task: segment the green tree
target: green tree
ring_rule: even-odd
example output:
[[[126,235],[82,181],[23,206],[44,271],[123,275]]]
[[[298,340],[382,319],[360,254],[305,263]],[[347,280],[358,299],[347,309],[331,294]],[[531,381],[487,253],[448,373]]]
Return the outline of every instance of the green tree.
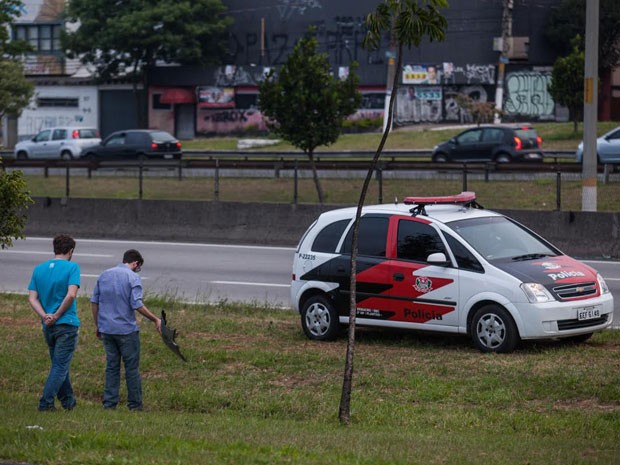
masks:
[[[2,170],[0,173],[0,248],[4,249],[13,245],[13,239],[24,238],[23,231],[25,227],[27,219],[26,209],[33,202],[27,190],[27,185],[22,171],[15,171],[8,173]]]
[[[0,28],[0,122],[5,115],[18,116],[24,107],[28,105],[34,91],[33,85],[25,78],[22,64],[15,57],[29,49],[28,44],[23,41],[10,41],[9,33],[10,29],[4,25],[12,23],[21,13],[24,4],[19,0],[5,0],[0,2],[0,24],[4,26]]]
[[[469,113],[474,123],[479,126],[483,123],[487,123],[492,122],[495,115],[503,113],[496,108],[494,102],[489,102],[476,100],[465,94],[458,94],[456,97],[456,101],[458,106]]]
[[[6,56],[15,57],[31,49],[25,41],[15,40],[10,40],[10,28],[5,26],[13,23],[14,19],[20,16],[23,11],[24,6],[22,0],[0,0],[0,25],[3,25],[0,28],[0,57],[6,58]]]
[[[66,19],[80,25],[75,31],[63,34],[62,41],[70,57],[79,56],[83,63],[92,65],[96,68],[98,77],[103,80],[125,75],[132,78],[137,105],[140,111],[137,89],[139,83],[148,81],[148,70],[159,60],[169,63],[190,64],[218,64],[225,55],[227,38],[226,31],[232,20],[224,15],[225,8],[220,0],[181,0],[173,2],[166,0],[126,0],[121,2],[106,0],[73,0],[67,2]]]
[[[34,90],[33,84],[25,78],[22,65],[17,61],[9,59],[2,59],[0,62],[0,121],[5,115],[17,116],[21,113],[22,109],[27,106],[33,94]]]
[[[552,10],[545,31],[545,35],[562,57],[573,53],[574,44],[566,38],[580,37],[582,42],[585,35],[586,0],[564,0]],[[614,68],[620,61],[620,2],[616,0],[600,0],[599,5],[600,10],[599,25],[599,70],[608,71]],[[579,48],[584,49],[583,42]]]
[[[348,425],[350,420],[350,404],[352,388],[356,313],[356,267],[358,248],[359,224],[362,210],[370,182],[391,128],[394,104],[399,78],[401,76],[403,48],[413,46],[418,47],[425,36],[431,41],[444,39],[447,22],[438,9],[448,7],[448,0],[384,0],[366,19],[367,33],[363,42],[366,47],[375,48],[379,46],[382,35],[390,34],[397,48],[396,74],[395,72],[388,108],[388,120],[381,140],[371,163],[360,194],[353,230],[352,239],[350,294],[350,307],[348,340],[342,391],[339,409],[339,418],[341,423]]]
[[[582,40],[578,34],[571,42],[573,46],[572,52],[567,56],[558,58],[554,64],[552,72],[552,79],[548,86],[548,90],[550,94],[556,102],[568,108],[570,118],[573,122],[574,133],[576,133],[578,128],[578,121],[582,119],[583,113],[583,104],[584,94],[583,90],[585,54],[580,48]]]
[[[318,146],[332,144],[339,138],[345,119],[359,108],[361,101],[361,94],[356,90],[359,81],[356,71],[356,63],[352,64],[347,78],[342,80],[332,75],[328,58],[326,54],[317,53],[318,42],[311,28],[306,35],[300,39],[277,75],[272,71],[259,86],[259,106],[265,117],[270,130],[304,152],[310,161],[314,181],[320,203],[324,203],[324,195],[318,175],[314,158],[314,151]]]

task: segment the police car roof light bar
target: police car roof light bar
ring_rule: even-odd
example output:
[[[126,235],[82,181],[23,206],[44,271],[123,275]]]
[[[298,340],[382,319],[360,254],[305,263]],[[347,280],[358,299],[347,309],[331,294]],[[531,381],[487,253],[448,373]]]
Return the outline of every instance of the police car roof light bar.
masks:
[[[476,202],[476,197],[475,192],[470,192],[466,191],[459,194],[450,196],[420,197],[407,197],[403,200],[404,204],[411,205],[416,205],[410,211],[414,217],[420,214],[427,216],[425,209],[425,205],[448,204],[457,204],[462,205],[467,208],[482,208],[482,206]]]

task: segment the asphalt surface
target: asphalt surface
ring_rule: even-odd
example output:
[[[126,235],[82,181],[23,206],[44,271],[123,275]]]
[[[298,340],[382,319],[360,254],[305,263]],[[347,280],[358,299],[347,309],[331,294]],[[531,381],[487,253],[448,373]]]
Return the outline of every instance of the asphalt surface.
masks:
[[[102,271],[121,262],[124,251],[130,248],[138,248],[146,259],[141,274],[146,293],[176,298],[184,301],[214,303],[222,301],[235,301],[280,308],[291,308],[290,285],[294,248],[234,245],[98,240],[78,239],[74,260],[80,264],[82,276],[81,295],[90,295],[97,278]],[[26,292],[33,266],[51,257],[51,238],[30,238],[14,242],[14,247],[0,251],[0,292]],[[585,261],[599,271],[606,280],[614,297],[614,326],[620,328],[620,261]]]

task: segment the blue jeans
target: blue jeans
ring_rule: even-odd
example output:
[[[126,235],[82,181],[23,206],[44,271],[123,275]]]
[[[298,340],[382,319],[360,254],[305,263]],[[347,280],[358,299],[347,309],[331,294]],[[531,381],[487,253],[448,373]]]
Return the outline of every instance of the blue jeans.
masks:
[[[139,332],[138,331],[125,335],[101,334],[106,354],[106,361],[105,380],[103,404],[104,408],[115,408],[119,402],[120,377],[121,359],[125,367],[125,374],[127,389],[127,400],[129,409],[133,410],[142,408],[142,394],[141,379],[139,371],[140,355],[140,341]]]
[[[48,346],[51,362],[51,368],[39,402],[39,410],[49,410],[54,408],[54,403],[55,397],[58,397],[64,409],[70,409],[77,405],[70,380],[70,365],[78,340],[78,327],[64,324],[44,328],[43,332],[45,340]]]

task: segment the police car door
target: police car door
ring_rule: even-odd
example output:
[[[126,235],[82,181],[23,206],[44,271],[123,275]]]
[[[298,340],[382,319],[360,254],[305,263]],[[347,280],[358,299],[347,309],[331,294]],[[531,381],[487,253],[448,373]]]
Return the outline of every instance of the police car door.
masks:
[[[439,232],[430,222],[420,217],[396,216],[391,219],[390,229],[391,245],[391,276],[393,287],[392,291],[394,318],[409,326],[424,329],[432,329],[452,332],[458,330],[458,284],[459,270],[453,267],[450,256]],[[447,260],[443,263],[429,263],[429,258],[434,254],[435,260],[443,255]]]

